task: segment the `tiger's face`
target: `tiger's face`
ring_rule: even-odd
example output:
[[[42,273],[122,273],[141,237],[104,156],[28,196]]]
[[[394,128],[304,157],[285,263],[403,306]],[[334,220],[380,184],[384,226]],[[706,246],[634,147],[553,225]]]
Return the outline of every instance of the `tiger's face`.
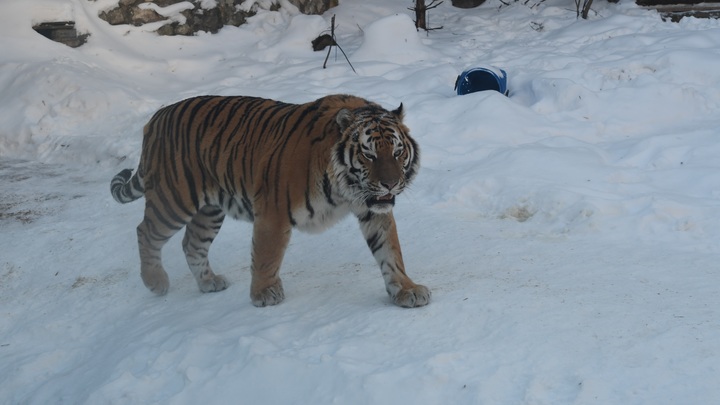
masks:
[[[378,213],[387,213],[393,208],[396,196],[402,192],[414,178],[419,168],[419,153],[417,143],[410,137],[408,128],[402,123],[403,114],[402,105],[397,109],[390,112],[374,105],[351,111],[344,109],[339,112],[336,119],[341,129],[342,137],[335,152],[335,171],[348,198],[355,203],[367,206],[370,211]]]

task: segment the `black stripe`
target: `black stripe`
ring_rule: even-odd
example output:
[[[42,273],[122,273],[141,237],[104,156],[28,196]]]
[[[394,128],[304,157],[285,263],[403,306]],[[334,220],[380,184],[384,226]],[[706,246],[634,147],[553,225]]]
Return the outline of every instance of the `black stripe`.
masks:
[[[305,196],[306,209],[310,212],[309,213],[310,218],[313,218],[315,212],[314,209],[311,204],[309,193],[309,189],[306,189]]]
[[[366,241],[373,254],[377,252],[384,244],[384,242],[380,233],[376,232],[366,239]]]
[[[361,223],[366,223],[373,219],[374,214],[370,211],[367,211],[363,216],[359,217],[358,218]]]
[[[242,97],[233,99],[234,103],[226,119],[227,121],[224,127],[220,129],[220,134],[227,134],[227,138],[221,149],[223,151],[227,150],[231,141],[235,140],[239,135],[242,139],[246,134],[237,134],[245,125],[248,121],[249,117],[247,113],[248,107],[248,102],[247,98]],[[226,131],[231,121],[231,120],[238,116],[237,125],[230,131]]]
[[[184,164],[183,170],[184,168],[185,179],[188,184],[187,187],[189,192],[193,207],[197,209],[199,206],[199,199],[196,185],[194,179],[194,169]],[[204,190],[204,186],[199,189]]]
[[[258,124],[262,123],[262,127],[259,135],[267,134],[267,128],[270,124],[274,122],[273,118],[277,117],[283,109],[290,105],[270,100],[265,100],[269,103],[271,102],[276,104],[267,105],[263,105],[259,106],[258,110],[259,114],[257,121]],[[269,113],[271,115],[266,118]],[[258,140],[262,138],[260,135]],[[258,125],[254,126],[257,127]]]
[[[175,212],[178,211],[182,211],[188,217],[192,217],[194,213],[178,204],[181,200],[181,196],[176,189],[172,188],[170,192],[172,199],[172,204],[165,194],[161,192],[156,192],[155,195],[159,201],[162,205],[162,207],[169,217],[174,220],[176,224],[181,224],[181,227],[187,222]]]
[[[287,212],[289,219],[290,222],[293,227],[296,226],[296,222],[292,214],[292,208],[291,204],[290,193],[288,189],[286,196],[287,200]]]
[[[282,172],[281,168],[284,163],[283,155],[289,143],[293,138],[294,133],[292,131],[286,134],[280,133],[275,133],[276,138],[283,136],[281,145],[273,147],[274,151],[270,156],[270,158],[266,164],[263,178],[268,186],[272,185],[274,189],[275,203],[279,204],[279,189],[281,181],[281,176]],[[274,184],[270,184],[270,171],[273,166],[273,160],[274,162],[275,175],[273,180]],[[288,108],[290,113],[294,112],[295,108]],[[285,105],[282,107],[296,107],[293,105]],[[288,115],[282,118],[284,119],[288,119]]]
[[[335,206],[337,206],[336,205],[332,198],[332,186],[331,186],[329,177],[327,172],[325,172],[323,176],[323,191],[326,198],[326,200],[330,205]]]
[[[149,200],[146,205],[146,209],[152,212],[153,215],[150,222],[151,224],[155,221],[162,223],[165,227],[171,230],[178,230],[182,228],[185,224],[180,221],[173,222],[164,215],[166,212],[159,209]],[[154,234],[162,235],[162,234],[155,230]],[[167,235],[163,235],[167,238]]]
[[[242,204],[245,209],[250,220],[251,221],[255,220],[254,219],[254,212],[253,207],[243,183],[241,181],[241,192],[242,196],[241,200]]]
[[[299,117],[296,120],[293,126],[288,133],[293,134],[297,131],[299,126],[308,115],[317,111],[319,107],[315,104],[306,105],[297,106],[301,113]]]
[[[133,190],[137,191],[141,193],[145,191],[143,187],[140,183],[139,173],[132,177],[130,182],[131,182]]]
[[[339,143],[335,150],[335,155],[337,159],[336,159],[339,164],[343,166],[347,166],[347,164],[345,161],[344,153],[346,146],[346,141],[342,141],[344,142]]]

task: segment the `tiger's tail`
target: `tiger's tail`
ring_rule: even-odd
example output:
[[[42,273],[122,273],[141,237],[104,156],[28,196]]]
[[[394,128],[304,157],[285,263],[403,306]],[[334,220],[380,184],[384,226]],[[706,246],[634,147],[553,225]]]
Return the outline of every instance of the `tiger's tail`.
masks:
[[[110,188],[113,198],[120,203],[128,203],[138,199],[144,195],[144,188],[142,180],[139,174],[140,170],[134,175],[132,175],[133,169],[124,169],[111,180]]]

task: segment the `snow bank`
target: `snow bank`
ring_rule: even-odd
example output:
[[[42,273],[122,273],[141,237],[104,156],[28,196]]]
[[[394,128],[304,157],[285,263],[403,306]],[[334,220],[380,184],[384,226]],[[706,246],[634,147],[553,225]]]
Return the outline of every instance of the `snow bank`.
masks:
[[[375,21],[363,29],[363,43],[352,55],[352,60],[360,62],[375,61],[390,62],[405,65],[424,60],[432,59],[433,55],[438,56],[432,50],[422,44],[420,37],[411,18],[405,14],[397,14]]]

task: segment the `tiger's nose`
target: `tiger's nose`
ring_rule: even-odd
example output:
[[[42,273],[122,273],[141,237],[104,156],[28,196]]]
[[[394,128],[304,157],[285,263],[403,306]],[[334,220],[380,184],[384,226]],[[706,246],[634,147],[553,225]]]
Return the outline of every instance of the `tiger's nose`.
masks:
[[[385,182],[381,181],[380,184],[381,186],[386,188],[389,191],[393,190],[397,185],[398,183],[397,181],[387,182]]]

